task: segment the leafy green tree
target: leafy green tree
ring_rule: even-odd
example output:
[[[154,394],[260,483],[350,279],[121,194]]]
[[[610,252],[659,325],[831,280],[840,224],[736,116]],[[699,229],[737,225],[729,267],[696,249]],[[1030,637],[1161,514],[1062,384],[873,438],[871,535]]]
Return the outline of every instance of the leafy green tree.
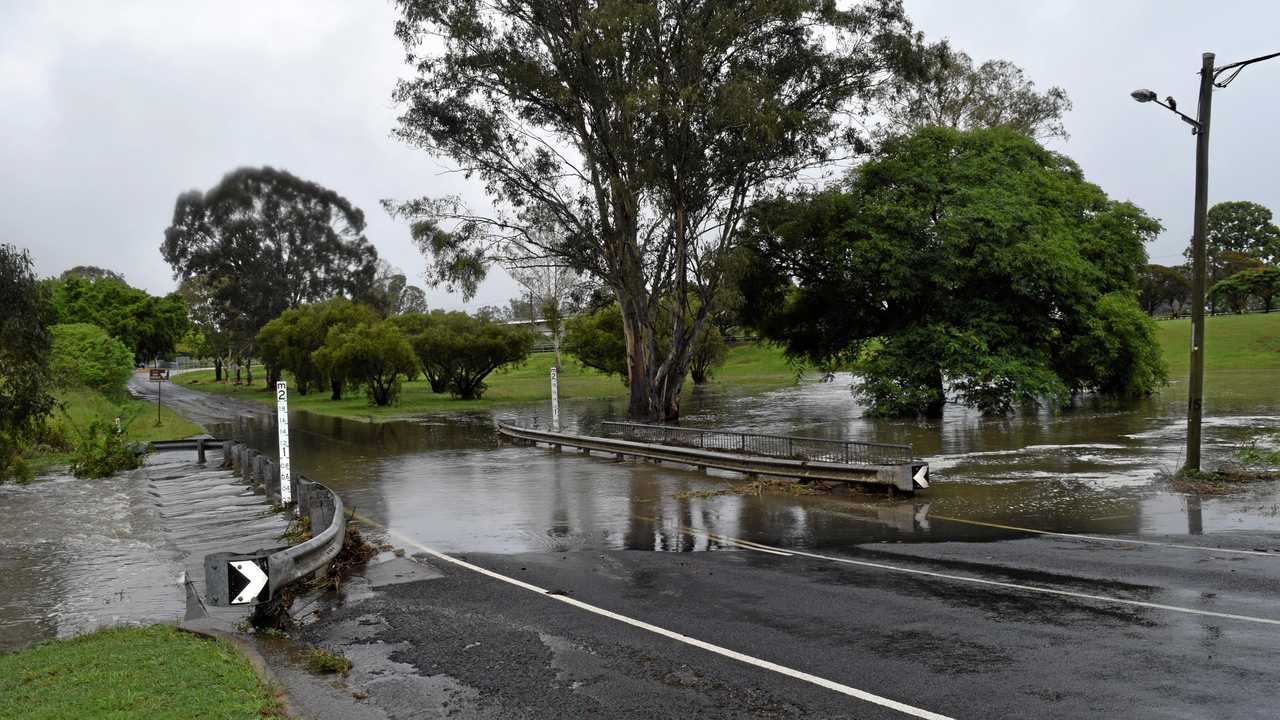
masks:
[[[1166,374],[1154,344],[1154,325],[1137,304],[1137,277],[1146,264],[1144,245],[1161,226],[1131,204],[1112,201],[1069,160],[1008,129],[961,131],[930,128],[887,143],[874,159],[858,169],[844,188],[761,203],[754,210],[750,237],[754,261],[743,285],[750,317],[764,335],[783,344],[790,356],[821,364],[858,363],[864,379],[858,390],[873,414],[939,416],[949,396],[993,415],[1008,412],[1021,403],[1045,400],[1056,406],[1068,402],[1073,392],[1092,390],[1108,394],[1138,395],[1154,391]],[[1129,358],[1129,364],[1103,367],[1105,357]]]
[[[1266,267],[1256,267],[1243,270],[1219,281],[1210,289],[1209,297],[1214,303],[1228,306],[1233,312],[1242,313],[1248,308],[1250,299],[1256,298],[1263,307],[1265,312],[1271,312],[1276,294],[1280,294],[1280,268]]]
[[[0,335],[0,482],[14,478],[24,479],[28,473],[21,454],[53,408],[54,399],[50,393],[53,381],[48,365],[52,342],[49,329],[53,316],[46,289],[37,281],[29,253],[9,244],[0,244]]]
[[[480,399],[486,387],[483,381],[488,375],[502,367],[523,362],[531,352],[536,336],[529,329],[471,316],[463,312],[433,311],[412,338],[413,349],[434,390],[441,382],[451,395],[465,400]]]
[[[416,353],[419,339],[426,334],[428,328],[434,320],[444,317],[444,311],[433,311],[429,313],[425,312],[406,313],[390,318],[414,348]],[[419,368],[423,373],[429,383],[432,392],[437,394],[446,392],[448,388],[448,377],[444,374],[446,367],[441,363],[428,363],[423,356],[419,355]]]
[[[416,372],[416,360],[412,347],[394,324],[385,319],[351,327],[337,326],[330,328],[324,346],[313,353],[314,362],[332,377],[342,377],[352,384],[365,388],[370,405],[386,406],[398,401],[401,389],[401,377]]]
[[[1168,304],[1176,318],[1179,310],[1189,302],[1190,284],[1184,267],[1170,267],[1149,263],[1139,277],[1139,294],[1140,304],[1147,313],[1152,314],[1162,305]]]
[[[625,382],[627,378],[626,343],[621,311],[617,304],[613,303],[592,313],[582,314],[567,321],[564,342],[565,350],[583,365],[603,373],[618,376]]]
[[[53,325],[50,329],[53,341],[49,365],[54,378],[64,387],[85,387],[99,392],[116,402],[124,401],[127,382],[134,369],[134,354],[121,342],[96,325],[78,323]]]
[[[123,275],[112,270],[94,266],[76,266],[62,272],[59,276],[59,280],[65,280],[72,277],[76,277],[90,282],[94,282],[105,279],[127,284]]]
[[[1206,217],[1206,253],[1208,282],[1210,286],[1229,276],[1246,269],[1245,265],[1280,264],[1280,229],[1273,223],[1271,210],[1259,204],[1246,201],[1230,201],[1216,204],[1210,208]],[[1191,261],[1191,247],[1183,251],[1187,259]],[[1248,258],[1258,262],[1249,263]]]
[[[331,390],[331,400],[341,400],[345,376],[341,373],[330,374],[316,360],[315,353],[326,344],[331,331],[338,327],[343,332],[360,325],[373,324],[379,317],[371,307],[353,302],[345,298],[335,298],[325,302],[303,305],[286,311],[263,326],[255,339],[261,356],[270,376],[278,379],[280,371],[287,371],[292,375],[300,396],[308,394],[313,386],[328,384]]]
[[[361,303],[369,305],[383,318],[409,313],[423,312],[427,310],[425,294],[422,289],[409,284],[405,275],[383,260],[377,260],[377,273],[371,286],[363,297],[357,298]]]
[[[909,134],[924,127],[935,126],[963,130],[1004,127],[1037,139],[1053,137],[1068,139],[1062,117],[1071,110],[1072,104],[1065,90],[1055,86],[1040,93],[1017,65],[1005,60],[990,60],[976,67],[969,55],[953,48],[947,40],[929,44],[922,37],[917,40],[912,56],[916,63],[892,78],[885,106],[888,132],[899,134]]]
[[[497,212],[473,213],[457,198],[427,198],[387,206],[396,214],[411,219],[412,236],[429,259],[428,276],[472,295],[491,261],[510,266],[545,260],[593,276],[608,286],[621,305],[629,378],[628,415],[640,419],[675,420],[693,348],[721,279],[713,258],[735,243],[746,206],[771,183],[824,161],[851,144],[850,114],[866,109],[893,66],[910,48],[909,26],[898,0],[874,0],[846,6],[823,0],[762,0],[635,3],[628,0],[503,0],[485,5],[466,0],[401,0],[397,33],[407,50],[415,75],[399,83],[394,97],[404,108],[398,133],[404,140],[454,160],[483,181]],[[673,339],[664,353],[657,346],[663,332]],[[665,308],[659,300],[669,292],[678,300]]]
[[[157,298],[106,274],[95,280],[88,280],[78,273],[68,276],[64,273],[65,279],[50,282],[54,309],[60,324],[88,323],[99,326],[131,350],[137,362],[144,363],[174,352],[177,344],[190,328],[185,301],[177,292]]]
[[[207,192],[191,191],[178,196],[171,224],[166,230],[161,252],[180,280],[201,279],[220,330],[230,338],[234,356],[247,362],[254,356],[257,330],[287,309],[337,296],[364,297],[369,293],[375,277],[377,253],[364,236],[365,220],[363,213],[338,193],[280,170],[265,168],[237,168]]]

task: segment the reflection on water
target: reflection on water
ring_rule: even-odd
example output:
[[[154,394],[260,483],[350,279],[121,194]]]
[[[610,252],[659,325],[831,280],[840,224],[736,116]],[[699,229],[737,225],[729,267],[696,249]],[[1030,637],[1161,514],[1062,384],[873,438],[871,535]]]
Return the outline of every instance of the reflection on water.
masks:
[[[0,652],[10,651],[49,637],[66,637],[108,624],[178,620],[183,616],[185,597],[180,581],[183,569],[177,553],[166,543],[143,480],[133,474],[98,480],[81,480],[63,476],[25,486],[0,485],[0,505],[6,517],[0,541],[0,565],[5,581],[0,593]]]
[[[1237,530],[1280,530],[1275,484],[1260,486],[1242,496],[1197,499],[1159,489],[1158,477],[1180,466],[1184,433],[1184,386],[1178,382],[1156,397],[1125,404],[1090,400],[1060,415],[1043,412],[993,420],[954,406],[940,422],[868,420],[849,395],[847,375],[833,384],[810,382],[762,394],[697,388],[685,408],[684,424],[772,433],[909,443],[932,464],[935,487],[907,502],[864,496],[795,497],[791,495],[684,497],[682,491],[715,489],[734,476],[702,476],[679,467],[634,463],[500,444],[491,429],[496,416],[546,426],[549,407],[537,405],[499,411],[454,414],[376,425],[297,412],[291,419],[293,462],[305,473],[338,489],[357,511],[428,544],[456,551],[557,551],[590,548],[636,548],[666,550],[715,550],[721,545],[701,531],[788,546],[827,547],[873,542],[1000,538],[1012,532],[939,519],[944,516],[1057,531],[1100,533],[1213,533]],[[1205,455],[1210,461],[1226,457],[1248,439],[1260,436],[1262,446],[1280,446],[1280,372],[1211,373],[1205,423]],[[623,401],[565,402],[561,415],[567,431],[593,433],[601,421],[622,418]],[[267,419],[244,419],[213,431],[241,437],[270,453],[276,439]]]

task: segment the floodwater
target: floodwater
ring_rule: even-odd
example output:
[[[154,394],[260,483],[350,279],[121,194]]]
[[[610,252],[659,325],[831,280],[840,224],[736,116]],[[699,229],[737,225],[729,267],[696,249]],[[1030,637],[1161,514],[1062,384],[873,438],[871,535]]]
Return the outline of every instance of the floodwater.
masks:
[[[1207,534],[1247,530],[1280,531],[1280,484],[1265,482],[1230,498],[1189,496],[1167,490],[1160,479],[1180,466],[1185,425],[1185,382],[1176,382],[1158,396],[1128,404],[1091,400],[1069,411],[993,419],[953,406],[941,422],[893,421],[866,418],[849,393],[848,375],[832,383],[806,382],[761,394],[698,388],[684,408],[683,424],[759,432],[912,444],[917,455],[930,461],[933,487],[905,501],[870,495],[800,497],[788,494],[690,496],[688,491],[713,490],[741,480],[732,474],[702,476],[684,468],[502,444],[491,429],[496,418],[546,425],[549,405],[435,416],[374,425],[301,413],[291,415],[292,462],[301,472],[336,489],[364,516],[441,550],[484,552],[558,551],[583,549],[714,550],[719,544],[697,530],[789,547],[830,548],[861,543],[996,539],[1020,533],[962,520],[1065,532],[1144,534]],[[1246,443],[1280,450],[1280,371],[1219,372],[1208,376],[1204,449],[1207,465],[1226,458]],[[593,432],[602,420],[623,419],[622,401],[584,401],[564,403],[561,417],[567,431]],[[259,416],[212,428],[214,434],[240,437],[270,453],[275,445],[272,420]]]
[[[501,443],[492,429],[496,418],[546,426],[548,404],[372,424],[296,412],[290,419],[294,468],[337,489],[357,512],[427,545],[454,552],[551,552],[608,548],[668,551],[715,550],[722,546],[705,533],[744,538],[781,546],[830,549],[866,543],[998,539],[1022,534],[981,522],[1054,531],[1151,535],[1280,531],[1280,483],[1265,483],[1228,498],[1190,496],[1165,490],[1159,478],[1180,466],[1185,419],[1185,385],[1176,383],[1154,398],[1128,403],[1090,402],[1060,414],[1038,413],[992,420],[952,407],[940,423],[866,419],[848,391],[849,376],[828,384],[810,380],[766,393],[696,389],[685,408],[685,425],[910,444],[931,463],[933,488],[906,500],[875,495],[796,496],[785,493],[702,496],[688,493],[744,484],[732,473],[701,475],[679,466],[629,462]],[[182,557],[166,540],[141,474],[91,481],[58,476],[25,486],[0,486],[0,573],[0,652],[110,624],[176,619],[183,615]],[[1280,371],[1209,374],[1204,451],[1209,462],[1228,457],[1246,442],[1280,450]],[[208,427],[216,436],[241,438],[273,454],[276,440],[273,416],[259,407],[248,413],[176,384],[165,396],[200,419],[237,418]],[[566,430],[591,433],[605,420],[623,418],[622,401],[565,402],[561,412]]]
[[[82,480],[60,475],[27,485],[0,485],[0,508],[5,516],[0,535],[0,652],[14,650],[40,640],[76,635],[106,625],[181,620],[185,609],[185,595],[181,582],[183,567],[179,553],[167,543],[141,474],[127,473],[102,480]]]

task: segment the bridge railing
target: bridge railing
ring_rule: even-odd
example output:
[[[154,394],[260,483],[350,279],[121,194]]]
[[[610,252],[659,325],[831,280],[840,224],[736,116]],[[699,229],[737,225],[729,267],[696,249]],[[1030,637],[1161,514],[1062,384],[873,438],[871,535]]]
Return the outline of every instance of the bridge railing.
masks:
[[[609,436],[633,441],[664,444],[778,458],[860,465],[893,465],[909,463],[913,460],[912,446],[908,444],[891,444],[740,432],[635,423],[606,421],[601,424],[602,432]]]

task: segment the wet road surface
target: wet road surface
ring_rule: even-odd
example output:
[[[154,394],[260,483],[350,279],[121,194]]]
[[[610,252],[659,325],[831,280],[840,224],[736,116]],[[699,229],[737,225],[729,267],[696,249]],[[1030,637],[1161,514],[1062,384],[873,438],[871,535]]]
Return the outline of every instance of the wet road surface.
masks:
[[[868,422],[837,387],[811,384],[765,396],[695,396],[686,423],[912,443],[935,464],[935,489],[902,503],[874,497],[697,496],[726,483],[671,466],[625,463],[497,444],[488,412],[376,425],[299,414],[291,417],[295,467],[342,492],[345,500],[430,571],[431,577],[341,596],[303,631],[304,640],[341,648],[358,662],[349,689],[370,694],[359,706],[371,717],[931,717],[1273,717],[1280,633],[1280,534],[1274,483],[1228,498],[1197,498],[1169,491],[1155,480],[1163,467],[1177,467],[1181,422],[1176,387],[1153,400],[1121,407],[1086,407],[1061,415],[991,421],[954,411],[941,425]],[[1208,457],[1222,458],[1243,442],[1275,443],[1280,373],[1218,377],[1206,427]],[[217,401],[178,387],[165,397],[204,408],[216,434],[242,437],[270,452],[275,432],[266,419],[218,417]],[[615,403],[567,403],[570,425],[586,428],[620,413]],[[545,407],[503,412],[530,422]]]

